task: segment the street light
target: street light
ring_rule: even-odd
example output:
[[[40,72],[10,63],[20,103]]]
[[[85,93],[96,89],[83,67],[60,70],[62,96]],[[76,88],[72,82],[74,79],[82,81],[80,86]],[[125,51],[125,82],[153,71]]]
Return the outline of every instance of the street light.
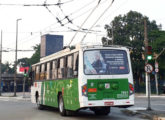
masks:
[[[14,68],[15,68],[14,81],[14,96],[16,96],[16,82],[17,68],[17,49],[18,35],[18,21],[22,20],[23,19],[17,19],[16,22],[16,43],[15,56],[15,63]]]

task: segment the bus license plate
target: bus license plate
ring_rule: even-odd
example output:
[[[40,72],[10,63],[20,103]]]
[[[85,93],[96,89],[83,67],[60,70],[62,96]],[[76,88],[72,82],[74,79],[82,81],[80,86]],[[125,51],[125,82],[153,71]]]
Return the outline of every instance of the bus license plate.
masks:
[[[114,102],[104,102],[104,105],[107,106],[113,106],[114,104]]]

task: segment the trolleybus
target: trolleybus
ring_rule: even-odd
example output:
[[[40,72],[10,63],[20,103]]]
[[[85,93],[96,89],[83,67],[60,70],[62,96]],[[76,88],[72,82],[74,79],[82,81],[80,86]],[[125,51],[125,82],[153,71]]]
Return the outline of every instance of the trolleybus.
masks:
[[[41,109],[46,106],[49,106],[58,108],[60,113],[62,116],[69,115],[71,112],[80,110],[81,109],[89,108],[91,110],[96,114],[103,115],[109,115],[111,107],[128,107],[134,105],[134,91],[133,78],[130,58],[129,51],[126,47],[117,46],[87,45],[78,45],[74,48],[67,48],[51,55],[41,58],[39,63],[32,65],[33,80],[33,84],[31,88],[31,99],[32,103],[37,103],[38,108]]]

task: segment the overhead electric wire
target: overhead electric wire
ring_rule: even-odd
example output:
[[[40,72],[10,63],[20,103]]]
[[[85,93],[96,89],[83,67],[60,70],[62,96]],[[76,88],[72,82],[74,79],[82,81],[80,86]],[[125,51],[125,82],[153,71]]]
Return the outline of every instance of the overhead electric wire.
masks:
[[[112,14],[117,12],[115,11],[117,11],[122,7],[129,1],[127,0],[126,0],[119,5],[118,6],[115,10],[114,10],[102,20],[103,22],[101,23],[105,23],[108,19],[109,21],[109,19],[112,15]]]
[[[97,4],[91,12],[87,17],[83,23],[82,23],[80,27],[71,40],[69,44],[69,47],[70,45],[78,33],[79,30],[80,32],[80,30],[86,22],[96,9],[99,5],[101,1],[102,0],[99,0]]]
[[[85,34],[87,30],[89,34],[90,33],[92,33],[95,34],[93,33],[97,31],[92,31],[93,30],[88,31],[88,29],[86,29],[82,28],[82,30],[78,29],[80,30],[69,27],[63,26],[68,29],[68,32],[83,32],[84,33],[85,31]],[[46,6],[43,7],[47,7],[46,8],[56,19],[57,20],[58,19],[57,23],[54,23],[54,25],[55,25],[61,21],[61,23],[59,27],[56,28],[62,28],[63,27],[62,20],[59,19],[59,15],[57,18],[50,9]],[[35,38],[41,35],[37,35],[33,36],[30,40],[30,38],[32,34],[31,34],[29,38],[24,38],[27,40],[25,41],[20,41],[23,42],[29,41],[28,42],[33,39],[34,39],[35,36]],[[50,30],[46,31],[48,30],[40,30],[42,31],[41,34],[44,33],[48,32]],[[67,1],[62,3],[68,3],[74,0],[69,0]],[[47,5],[46,2],[47,4],[47,0],[45,0],[44,4],[41,5]],[[63,4],[60,3],[55,4],[59,6],[58,7]],[[52,27],[52,23],[51,25],[43,29],[46,29],[50,27]],[[84,5],[82,8],[81,6],[81,9],[86,8]],[[99,0],[98,4],[100,4],[101,0]],[[67,19],[66,15],[65,14],[65,19]],[[79,28],[79,26],[76,26],[75,24],[75,26]],[[65,26],[67,23],[64,23]],[[60,31],[63,32],[67,32],[65,31]],[[70,20],[69,17],[68,20]],[[30,32],[33,33],[35,32]],[[21,5],[20,3],[19,5]],[[38,33],[40,33],[39,31]],[[72,14],[73,16],[73,13]],[[46,32],[43,32],[44,31]]]
[[[26,7],[33,6],[56,6],[63,5],[67,3],[69,3],[75,0],[68,0],[68,1],[60,3],[52,4],[46,4],[46,2],[43,3],[45,4],[9,4],[1,3],[0,6],[2,5],[5,6],[28,6]]]
[[[111,4],[107,7],[99,17],[89,29],[90,31],[100,19],[105,13],[112,5],[114,2],[114,0],[112,0]],[[87,35],[89,33],[87,32],[82,39],[81,42],[83,42],[83,41]]]
[[[51,10],[46,6],[45,5],[46,8],[49,12],[50,13],[54,16],[53,17],[57,20],[57,24],[58,22],[61,26],[66,28],[70,30],[75,32],[78,31],[79,28],[81,28],[81,30],[87,31],[88,29],[87,28],[83,28],[79,26],[74,24],[72,21],[83,15],[88,13],[88,11],[93,9],[93,7],[89,9],[79,16],[75,16],[77,17],[73,19],[68,18],[70,17],[70,13],[69,15],[65,15],[65,14],[62,9],[60,5],[57,7],[59,7],[61,12],[63,13],[64,17],[63,19],[60,19],[58,14],[56,17]],[[69,23],[75,26],[76,27],[78,27],[76,29],[69,27],[64,26],[68,24]],[[63,23],[63,21],[66,19],[68,22]],[[83,7],[78,10],[85,8],[85,6],[83,6]],[[98,4],[102,1],[100,0],[99,0]],[[62,2],[59,0],[58,3]],[[93,1],[89,3],[90,5]],[[104,0],[103,4],[105,2]],[[72,15],[74,14],[72,13],[71,13]]]
[[[67,23],[64,23],[65,26],[67,24],[70,23],[75,26],[79,29],[81,27],[73,23],[74,20],[86,14],[89,12],[93,9],[93,7],[92,8],[90,8],[81,14],[71,19],[69,19],[70,16],[73,15],[73,13],[70,14],[68,15],[65,15],[65,14],[60,6],[60,9],[63,14],[65,17],[61,20],[62,21],[64,20],[67,19],[68,21]],[[81,30],[85,30],[86,31],[86,30],[89,30],[87,28],[81,28]],[[79,10],[81,10],[86,7],[84,6],[81,8]],[[104,1],[105,1],[99,4],[102,4],[107,1],[107,0]],[[86,4],[87,6],[92,3],[93,1],[92,2],[88,3],[88,5]],[[78,12],[78,10],[76,12]],[[95,0],[94,0],[95,1]]]
[[[36,50],[17,50],[17,52],[34,52]],[[9,50],[11,51],[7,50],[2,50],[2,52],[15,52],[15,50]]]

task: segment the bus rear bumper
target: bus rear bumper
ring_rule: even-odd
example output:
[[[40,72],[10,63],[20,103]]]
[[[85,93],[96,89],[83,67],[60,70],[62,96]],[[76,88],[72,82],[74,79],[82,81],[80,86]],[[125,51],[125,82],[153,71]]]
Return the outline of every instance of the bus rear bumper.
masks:
[[[98,100],[94,101],[88,101],[80,102],[80,106],[81,108],[86,107],[101,107],[105,106],[116,107],[123,107],[124,108],[129,107],[134,105],[134,100]]]

